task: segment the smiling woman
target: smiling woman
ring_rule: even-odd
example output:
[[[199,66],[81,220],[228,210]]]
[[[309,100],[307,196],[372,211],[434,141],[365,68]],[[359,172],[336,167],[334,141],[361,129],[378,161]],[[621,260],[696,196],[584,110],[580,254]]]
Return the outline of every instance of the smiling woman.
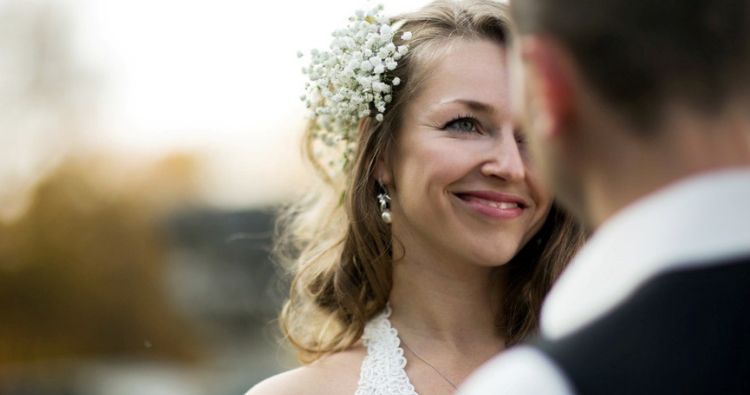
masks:
[[[320,96],[309,99],[318,116],[308,132],[308,153],[323,182],[307,200],[289,209],[279,249],[289,260],[294,277],[290,297],[281,316],[282,328],[306,366],[269,379],[252,389],[249,394],[442,394],[451,393],[472,370],[501,350],[526,338],[535,330],[541,300],[583,238],[580,228],[553,203],[553,198],[540,182],[525,150],[523,134],[511,123],[506,48],[510,39],[505,6],[491,0],[437,1],[418,11],[389,20],[378,14],[353,17],[364,31],[377,33],[384,51],[368,39],[360,50],[355,44],[366,36],[337,34],[332,50],[317,57],[325,67],[309,69]],[[344,166],[320,156],[321,139],[325,146],[344,149]],[[368,93],[371,86],[384,93],[382,102]],[[339,102],[359,97],[353,105],[339,106]],[[334,81],[326,77],[327,67],[336,72]],[[363,59],[340,61],[355,53]],[[349,74],[353,82],[337,84]],[[335,127],[321,131],[321,124]],[[355,113],[338,110],[352,107]]]
[[[444,50],[443,59],[451,60],[435,63],[420,93],[408,104],[392,156],[377,169],[377,178],[387,185],[392,194],[394,219],[392,231],[403,244],[407,253],[404,259],[409,261],[421,249],[419,260],[455,266],[456,262],[471,262],[480,266],[495,266],[509,261],[540,228],[550,208],[552,199],[531,170],[520,133],[513,128],[509,111],[508,94],[508,76],[503,46],[488,39],[455,40]]]

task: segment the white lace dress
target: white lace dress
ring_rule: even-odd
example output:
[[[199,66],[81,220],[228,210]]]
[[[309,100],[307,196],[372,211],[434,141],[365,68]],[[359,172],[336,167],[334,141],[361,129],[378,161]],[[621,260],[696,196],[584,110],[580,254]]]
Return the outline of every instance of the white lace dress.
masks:
[[[410,382],[405,370],[406,360],[396,329],[391,325],[389,318],[391,311],[389,306],[385,310],[366,324],[362,338],[364,344],[367,348],[367,354],[361,366],[360,377],[357,390],[354,395],[418,395]]]

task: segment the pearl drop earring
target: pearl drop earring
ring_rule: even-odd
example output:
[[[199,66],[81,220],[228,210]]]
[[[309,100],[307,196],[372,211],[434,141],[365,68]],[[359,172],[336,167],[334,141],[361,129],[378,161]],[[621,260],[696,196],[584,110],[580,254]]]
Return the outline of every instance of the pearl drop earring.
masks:
[[[379,183],[382,191],[377,197],[381,213],[381,218],[385,224],[391,224],[392,220],[392,214],[391,216],[390,206],[391,198],[387,191],[385,187],[382,183]]]

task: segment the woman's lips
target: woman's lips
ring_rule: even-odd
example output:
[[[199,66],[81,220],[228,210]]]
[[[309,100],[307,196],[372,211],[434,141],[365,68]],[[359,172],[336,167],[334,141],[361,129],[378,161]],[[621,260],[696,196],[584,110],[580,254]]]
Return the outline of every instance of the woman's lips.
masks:
[[[464,192],[455,194],[459,199],[471,209],[481,214],[491,218],[506,219],[512,219],[520,217],[527,206],[521,198],[511,195],[486,191],[480,191],[476,192]]]

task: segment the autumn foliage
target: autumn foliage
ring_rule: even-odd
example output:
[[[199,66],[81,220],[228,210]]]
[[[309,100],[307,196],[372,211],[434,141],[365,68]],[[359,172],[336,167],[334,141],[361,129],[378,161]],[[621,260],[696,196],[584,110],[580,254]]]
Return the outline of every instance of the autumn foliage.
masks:
[[[0,366],[63,358],[138,357],[187,361],[195,360],[199,356],[193,331],[171,304],[165,285],[165,272],[168,268],[166,237],[161,223],[173,208],[190,204],[193,193],[197,164],[187,155],[176,155],[148,165],[123,167],[104,157],[70,159],[40,181],[29,198],[26,211],[12,222],[0,222]]]

